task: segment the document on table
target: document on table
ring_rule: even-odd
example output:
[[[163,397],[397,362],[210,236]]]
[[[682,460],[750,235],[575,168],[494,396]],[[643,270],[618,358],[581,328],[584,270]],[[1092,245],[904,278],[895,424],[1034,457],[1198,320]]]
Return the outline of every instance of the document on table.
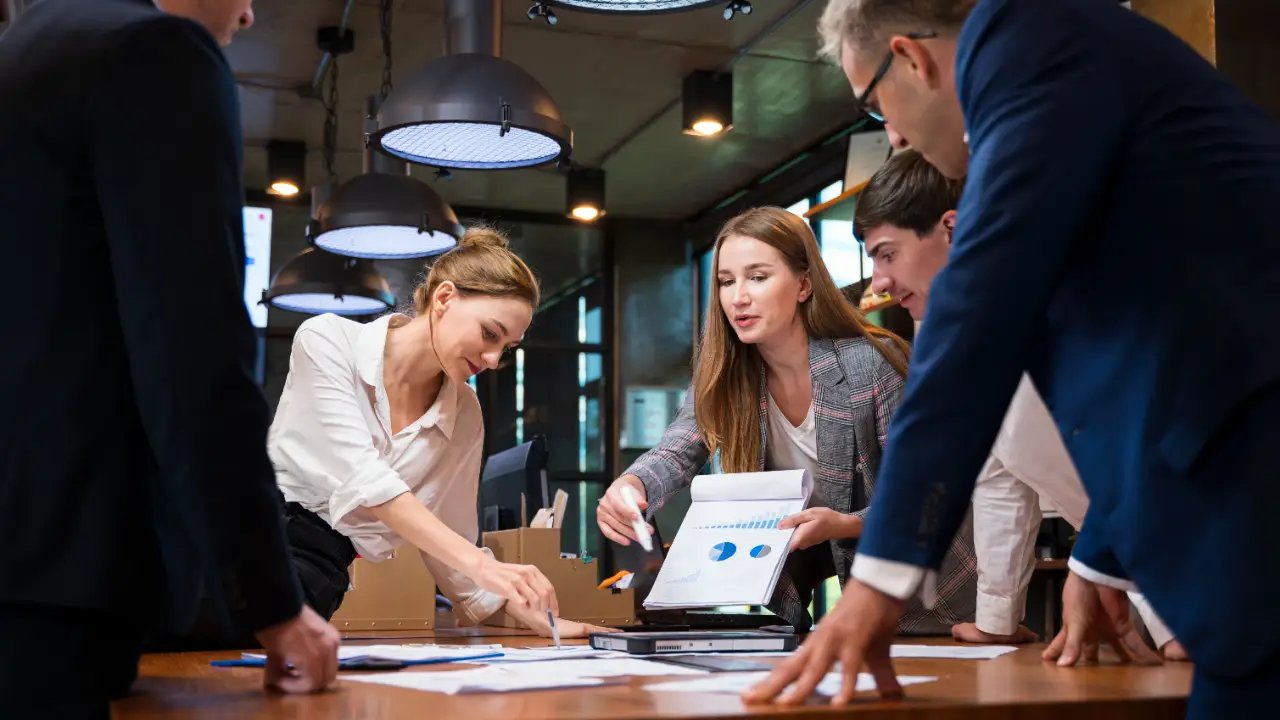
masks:
[[[1015,651],[1016,647],[1004,645],[986,645],[964,646],[893,644],[891,648],[891,658],[990,660]]]
[[[344,645],[339,647],[338,656],[340,660],[358,657],[368,657],[409,662],[430,660],[462,658],[468,656],[500,652],[505,655],[509,651],[499,644],[463,645],[442,645],[420,644],[400,645],[380,644],[378,645]],[[266,657],[263,653],[242,653],[243,659],[262,659]],[[474,662],[487,662],[478,660]]]
[[[490,692],[503,692],[570,687],[587,687],[605,684],[605,680],[639,676],[699,676],[707,673],[703,670],[626,657],[613,659],[576,659],[524,662],[449,672],[424,672],[407,670],[396,673],[342,674],[342,680],[387,685],[448,694]]]
[[[716,673],[707,677],[693,680],[686,680],[644,685],[644,690],[660,692],[741,693],[755,686],[767,677],[767,672]],[[844,676],[838,673],[829,673],[821,681],[815,691],[818,695],[833,696],[839,692]],[[899,683],[904,686],[933,682],[937,681],[937,676],[898,676]],[[867,673],[859,673],[856,686],[858,692],[874,690],[876,686],[873,677]]]
[[[628,656],[619,658],[603,658],[535,661],[500,665],[495,663],[493,667],[502,667],[523,676],[538,675],[586,678],[602,678],[636,676],[652,676],[705,675],[708,671],[702,669],[677,665]]]
[[[812,481],[807,470],[782,471],[696,476],[691,487],[692,503],[683,520],[651,591],[644,603],[645,608],[681,608],[729,605],[765,605],[770,599],[783,567],[794,529],[782,530],[777,527],[783,518],[803,510],[811,491]]]
[[[486,661],[490,663],[521,663],[539,661],[618,657],[630,657],[629,654],[615,651],[595,649],[587,645],[574,645],[557,647],[502,648],[503,656]]]
[[[489,666],[483,668],[446,672],[403,671],[391,673],[347,674],[341,676],[341,681],[393,686],[416,690],[448,694],[494,692],[526,691],[578,687],[592,687],[607,684],[603,679],[537,673],[521,674],[502,667]]]

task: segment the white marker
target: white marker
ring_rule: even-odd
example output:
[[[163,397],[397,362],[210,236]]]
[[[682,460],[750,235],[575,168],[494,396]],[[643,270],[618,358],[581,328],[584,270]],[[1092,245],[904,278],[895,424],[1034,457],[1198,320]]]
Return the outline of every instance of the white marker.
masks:
[[[651,538],[638,506],[637,500],[631,487],[624,485],[621,489],[622,496],[624,504],[635,514],[632,520],[632,527],[642,548],[647,552],[652,552],[653,546]]]

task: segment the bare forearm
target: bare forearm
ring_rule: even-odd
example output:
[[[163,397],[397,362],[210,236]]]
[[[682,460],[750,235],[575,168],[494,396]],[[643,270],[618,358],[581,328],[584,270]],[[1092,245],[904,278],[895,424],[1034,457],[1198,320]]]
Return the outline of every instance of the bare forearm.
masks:
[[[454,569],[469,575],[474,574],[485,557],[484,553],[471,542],[448,527],[433,513],[425,507],[411,493],[404,493],[386,503],[370,508],[376,518],[410,543]]]

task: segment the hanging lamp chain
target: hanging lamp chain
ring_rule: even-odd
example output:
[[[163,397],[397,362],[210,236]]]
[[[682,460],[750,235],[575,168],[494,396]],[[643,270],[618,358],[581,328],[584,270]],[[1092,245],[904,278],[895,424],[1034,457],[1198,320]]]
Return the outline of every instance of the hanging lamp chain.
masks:
[[[328,86],[324,101],[325,115],[323,134],[323,160],[327,176],[330,182],[334,181],[336,175],[334,167],[338,129],[338,120],[337,111],[339,99],[338,90],[339,68],[339,61],[336,55],[332,61],[328,75]]]
[[[380,0],[379,15],[379,22],[384,60],[380,92],[381,100],[385,101],[392,90],[392,82],[391,78],[392,66],[392,0]]]

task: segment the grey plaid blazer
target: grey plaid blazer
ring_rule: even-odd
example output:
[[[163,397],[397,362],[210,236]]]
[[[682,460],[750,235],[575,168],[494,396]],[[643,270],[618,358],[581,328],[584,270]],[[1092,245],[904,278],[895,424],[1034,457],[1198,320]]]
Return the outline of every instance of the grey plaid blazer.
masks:
[[[847,513],[865,514],[873,493],[888,426],[902,396],[904,381],[866,338],[846,339],[810,339],[810,357],[819,466],[811,503]],[[626,471],[644,481],[652,515],[674,493],[689,485],[708,458],[708,450],[696,429],[692,391],[675,419],[665,432],[659,445],[644,454]],[[971,519],[965,522],[946,556],[938,578],[938,602],[932,610],[925,609],[918,599],[909,601],[898,631],[911,634],[949,634],[952,624],[974,620],[976,593],[976,568]],[[791,554],[769,608],[800,630],[812,625],[807,608],[817,586],[833,573],[846,583],[858,541],[840,540]],[[768,403],[762,374],[758,410],[761,437],[760,468],[765,469]]]

